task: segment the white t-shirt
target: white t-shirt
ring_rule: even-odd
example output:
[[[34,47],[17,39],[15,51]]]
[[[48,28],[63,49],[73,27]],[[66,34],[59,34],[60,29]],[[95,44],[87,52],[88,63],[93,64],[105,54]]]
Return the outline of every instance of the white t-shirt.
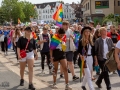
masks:
[[[55,48],[58,49],[62,50],[61,44],[60,44]]]
[[[106,40],[107,39],[103,39],[103,45],[104,43],[103,47],[104,51],[103,49],[103,58],[106,59],[107,59],[106,55],[108,52],[108,46]]]
[[[88,53],[86,54],[91,55],[91,50],[92,48],[90,44],[89,43]]]

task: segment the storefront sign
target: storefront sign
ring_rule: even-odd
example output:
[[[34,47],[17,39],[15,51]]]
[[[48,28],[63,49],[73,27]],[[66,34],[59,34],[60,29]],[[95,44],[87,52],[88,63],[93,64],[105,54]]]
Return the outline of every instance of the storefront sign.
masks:
[[[103,13],[103,10],[95,10],[95,13],[99,14]]]

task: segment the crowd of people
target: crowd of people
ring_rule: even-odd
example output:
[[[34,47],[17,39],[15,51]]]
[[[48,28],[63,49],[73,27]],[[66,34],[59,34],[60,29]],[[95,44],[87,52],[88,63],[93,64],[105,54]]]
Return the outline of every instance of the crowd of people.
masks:
[[[103,79],[104,79],[106,86],[106,90],[110,90],[112,89],[110,80],[109,75],[109,71],[105,65],[105,63],[107,60],[106,54],[113,48],[115,48],[115,58],[118,68],[119,71],[120,67],[120,62],[119,58],[120,48],[120,26],[119,24],[117,28],[113,25],[112,25],[108,28],[107,24],[102,26],[99,24],[95,27],[94,26],[94,22],[90,22],[90,23],[86,25],[82,25],[74,24],[70,25],[68,21],[63,21],[62,26],[62,27],[55,26],[55,33],[52,33],[49,26],[48,25],[44,25],[41,32],[38,27],[38,26],[3,26],[0,27],[0,41],[1,49],[4,53],[5,56],[8,55],[8,49],[12,49],[11,48],[15,51],[16,55],[17,61],[19,61],[20,67],[20,75],[21,77],[20,82],[20,86],[24,86],[24,72],[26,65],[27,64],[29,72],[29,89],[34,90],[35,90],[35,88],[32,82],[33,80],[33,75],[34,61],[39,59],[38,58],[38,52],[40,52],[41,58],[41,70],[42,68],[41,74],[45,74],[44,70],[44,66],[45,62],[47,62],[49,73],[53,75],[53,87],[56,87],[58,66],[60,62],[60,78],[64,78],[65,80],[65,89],[69,89],[70,88],[69,84],[68,73],[71,73],[73,81],[78,80],[79,78],[75,73],[75,69],[76,65],[80,67],[81,69],[82,63],[83,60],[84,62],[82,74],[83,74],[83,79],[81,88],[84,90],[88,90],[86,88],[86,83],[88,83],[89,89],[90,90],[95,90],[92,81],[96,80],[96,79],[93,75],[93,70],[95,70],[96,74],[99,75],[96,82],[94,83],[99,87],[97,88],[102,88],[101,84]],[[112,74],[117,74],[117,70],[112,72],[114,73]]]

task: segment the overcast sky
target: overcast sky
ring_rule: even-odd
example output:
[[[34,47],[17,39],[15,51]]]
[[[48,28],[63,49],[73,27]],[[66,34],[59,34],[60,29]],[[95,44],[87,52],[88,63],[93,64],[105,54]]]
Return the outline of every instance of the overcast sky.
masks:
[[[25,0],[31,2],[34,4],[41,3],[48,2],[48,0]],[[76,2],[77,3],[79,1],[80,2],[82,0],[68,0],[64,0],[65,3],[69,3]],[[50,2],[57,1],[61,1],[59,0],[50,0]],[[0,6],[2,1],[3,0],[0,0]]]

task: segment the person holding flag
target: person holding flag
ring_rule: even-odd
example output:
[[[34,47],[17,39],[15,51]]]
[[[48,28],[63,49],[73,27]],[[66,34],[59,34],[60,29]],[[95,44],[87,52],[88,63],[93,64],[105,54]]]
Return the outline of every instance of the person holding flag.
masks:
[[[54,81],[53,87],[56,87],[56,83],[57,73],[58,67],[59,61],[61,65],[64,73],[65,80],[66,86],[65,85],[65,90],[70,88],[68,83],[68,79],[67,64],[65,54],[66,46],[65,41],[66,43],[66,37],[64,29],[60,28],[58,31],[58,33],[54,35],[53,36],[51,40],[50,47],[50,53],[51,61],[52,61],[54,66],[53,75],[53,83]]]
[[[92,78],[91,80],[92,76],[91,73],[93,69],[93,56],[95,55],[94,50],[93,38],[90,32],[91,32],[92,29],[89,27],[87,26],[83,28],[81,32],[82,38],[79,43],[78,50],[78,51],[80,55],[82,61],[83,59],[82,63],[81,67],[82,66],[80,75],[82,75],[83,70],[84,68],[84,75],[85,73],[83,80],[81,89],[82,88],[83,90],[87,90],[85,86],[86,84],[87,83],[88,83],[89,89],[90,90],[94,90],[94,88],[92,82]]]

